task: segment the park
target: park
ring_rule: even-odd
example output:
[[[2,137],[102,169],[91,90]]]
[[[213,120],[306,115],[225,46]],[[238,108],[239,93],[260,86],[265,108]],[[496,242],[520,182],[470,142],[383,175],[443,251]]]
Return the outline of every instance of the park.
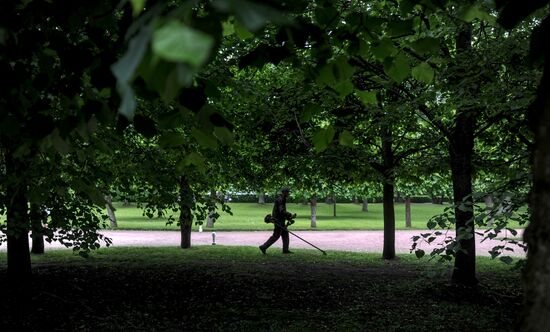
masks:
[[[550,1],[483,0],[171,0],[18,0],[0,2],[0,277],[0,331],[550,331],[550,47]]]

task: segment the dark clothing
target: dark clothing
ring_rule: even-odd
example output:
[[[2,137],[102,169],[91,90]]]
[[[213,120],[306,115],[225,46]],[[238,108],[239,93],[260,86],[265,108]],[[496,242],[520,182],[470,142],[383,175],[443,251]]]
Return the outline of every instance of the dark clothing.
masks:
[[[286,210],[286,199],[282,196],[280,196],[275,200],[274,205],[272,212],[272,217],[278,221],[284,228],[284,222],[287,220],[291,219],[292,215],[288,212]]]
[[[280,227],[278,223],[274,226],[274,230],[272,236],[261,246],[264,250],[268,248],[273,244],[281,237],[282,238],[283,246],[283,252],[288,252],[289,250],[289,234],[286,228]]]
[[[272,216],[274,219],[274,230],[272,236],[259,248],[264,248],[261,250],[265,250],[273,244],[281,237],[283,244],[283,252],[289,252],[289,234],[285,226],[285,221],[292,219],[292,214],[286,211],[286,197],[280,195],[275,201],[274,206],[272,212]]]

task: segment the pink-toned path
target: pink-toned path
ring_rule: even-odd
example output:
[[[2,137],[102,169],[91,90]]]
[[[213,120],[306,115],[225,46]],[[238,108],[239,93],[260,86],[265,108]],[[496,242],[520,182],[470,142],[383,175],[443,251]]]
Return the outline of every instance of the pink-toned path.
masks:
[[[381,253],[383,248],[383,231],[295,231],[294,233],[326,251],[332,250],[375,253]],[[180,234],[176,231],[104,231],[100,232],[113,240],[112,246],[118,247],[129,246],[151,247],[160,246],[178,246],[180,242]],[[257,246],[263,243],[272,233],[267,231],[217,231],[216,236],[217,245],[236,246]],[[401,230],[396,232],[396,239],[395,244],[397,253],[409,253],[412,243],[411,237],[426,232],[421,230]],[[476,235],[476,250],[478,255],[489,256],[488,251],[495,246],[503,243],[497,240],[488,240],[480,242],[481,238]],[[212,231],[192,232],[192,245],[212,245]],[[290,235],[290,248],[304,248],[313,249],[311,246]],[[525,256],[524,252],[520,247],[507,253],[510,255],[517,256]],[[280,239],[268,252],[277,252],[281,245]],[[46,244],[47,248],[58,248],[63,247],[58,243]],[[432,249],[424,244],[420,247],[428,253]],[[522,231],[518,230],[518,237],[522,236]],[[5,251],[5,244],[0,249]]]

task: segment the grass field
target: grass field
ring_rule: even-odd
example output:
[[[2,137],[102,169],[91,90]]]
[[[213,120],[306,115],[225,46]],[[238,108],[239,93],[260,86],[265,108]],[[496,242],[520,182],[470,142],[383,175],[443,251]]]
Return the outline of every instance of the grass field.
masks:
[[[186,250],[175,248],[101,248],[86,260],[66,250],[51,251],[41,256],[33,256],[33,279],[22,286],[6,288],[0,306],[0,330],[121,331],[412,331],[512,331],[521,305],[520,274],[505,264],[485,258],[477,258],[480,288],[464,289],[448,284],[450,268],[403,254],[393,261],[384,261],[376,254],[332,252],[326,257],[313,250],[296,250],[294,255],[260,255],[253,247],[199,246]],[[6,284],[6,253],[0,253],[0,284]]]
[[[383,208],[381,203],[369,203],[369,212],[361,212],[361,204],[337,204],[336,209],[337,217],[333,217],[333,204],[318,203],[317,212],[317,230],[383,230]],[[271,230],[273,226],[263,222],[264,215],[271,213],[272,204],[261,205],[254,203],[229,203],[233,215],[220,212],[221,216],[215,224],[214,230]],[[142,214],[142,211],[134,206],[123,206],[117,202],[115,206],[119,229],[132,230],[177,230],[176,224],[166,226],[166,219],[158,218],[150,219]],[[412,229],[426,229],[426,223],[433,216],[442,213],[446,205],[422,203],[423,204],[411,204],[411,219]],[[287,210],[298,215],[296,223],[291,227],[295,230],[311,230],[310,223],[310,217],[311,213],[309,205],[288,203]],[[395,207],[396,229],[406,229],[405,224],[405,205],[397,203]],[[511,227],[518,227],[517,222]],[[194,229],[199,228],[195,224]]]

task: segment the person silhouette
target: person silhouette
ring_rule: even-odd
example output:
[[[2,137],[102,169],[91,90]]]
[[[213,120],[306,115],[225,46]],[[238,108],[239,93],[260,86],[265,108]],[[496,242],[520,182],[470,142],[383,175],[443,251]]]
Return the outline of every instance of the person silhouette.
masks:
[[[263,244],[259,246],[260,251],[264,254],[266,254],[266,250],[281,237],[283,244],[283,254],[293,254],[289,249],[289,233],[286,227],[285,223],[287,220],[290,221],[297,215],[289,213],[286,209],[286,202],[288,197],[290,193],[290,187],[285,187],[281,189],[281,194],[275,199],[274,205],[271,216],[274,224],[274,229],[273,233],[269,239]]]

